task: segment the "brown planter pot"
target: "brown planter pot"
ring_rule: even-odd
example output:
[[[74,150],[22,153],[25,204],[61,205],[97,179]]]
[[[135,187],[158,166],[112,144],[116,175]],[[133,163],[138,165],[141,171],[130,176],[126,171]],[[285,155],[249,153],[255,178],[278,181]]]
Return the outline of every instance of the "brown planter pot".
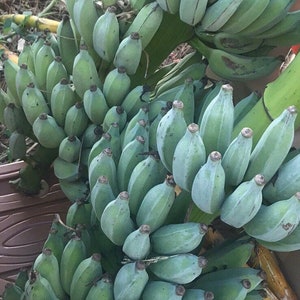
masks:
[[[6,282],[12,282],[21,268],[30,266],[41,250],[44,242],[47,237],[55,213],[59,213],[63,221],[70,203],[61,190],[53,174],[46,180],[49,185],[49,190],[44,196],[25,196],[18,193],[10,186],[9,181],[18,177],[19,170],[24,164],[24,162],[17,162],[0,166],[0,295],[3,293]]]

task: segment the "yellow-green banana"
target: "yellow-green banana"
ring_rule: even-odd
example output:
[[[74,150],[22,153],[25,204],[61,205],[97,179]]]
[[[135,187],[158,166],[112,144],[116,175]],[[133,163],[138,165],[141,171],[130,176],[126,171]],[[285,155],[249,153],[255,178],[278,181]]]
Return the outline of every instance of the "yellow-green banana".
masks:
[[[131,82],[130,78],[126,72],[126,71],[125,67],[121,66],[114,69],[109,72],[106,77],[103,84],[103,93],[107,103],[109,107],[117,106],[121,105],[125,97],[129,91]]]
[[[29,123],[32,125],[39,116],[39,115],[43,113],[45,114],[49,114],[50,110],[44,97],[42,93],[38,87],[32,83],[28,84],[23,93],[22,98],[22,106],[26,117]]]
[[[73,135],[74,136],[81,137],[88,125],[89,121],[88,117],[84,109],[84,106],[82,102],[76,102],[75,105],[71,106],[68,110],[65,117],[64,132],[69,136]]]
[[[120,43],[115,54],[113,61],[114,66],[117,68],[121,67],[125,68],[127,75],[131,75],[135,74],[138,67],[140,63],[142,52],[142,43],[141,38],[138,32],[131,32],[129,36],[123,38]]]
[[[69,82],[66,78],[65,78],[58,83],[54,86],[51,95],[50,105],[52,114],[55,119],[60,126],[63,127],[65,123],[65,119],[67,112],[71,106],[72,107],[76,102],[76,95]]]
[[[31,43],[25,40],[23,48],[19,55],[18,59],[18,63],[19,67],[21,64],[26,64],[31,72],[34,72],[34,66],[33,53],[31,45]]]
[[[46,148],[58,148],[61,142],[65,137],[65,133],[63,129],[59,126],[58,125],[53,117],[45,113],[41,113],[36,119],[33,123],[32,127],[34,135],[35,135],[41,145]]]
[[[120,34],[119,23],[116,14],[116,6],[111,6],[106,9],[105,13],[98,18],[94,26],[92,36],[93,34],[93,46],[98,55],[104,60],[109,63],[113,61],[114,57],[119,45],[120,41]]]
[[[156,0],[145,5],[140,9],[130,25],[127,31],[124,35],[124,38],[128,36],[133,32],[137,32],[140,36],[143,50],[147,46],[155,34],[160,26],[163,19],[163,11]]]
[[[33,270],[37,271],[43,277],[49,282],[55,294],[58,299],[67,299],[67,294],[66,296],[65,292],[62,287],[60,279],[60,273],[58,260],[52,252],[52,250],[48,248],[44,248],[40,254],[38,255],[33,264]]]
[[[65,292],[70,296],[70,288],[72,279],[75,272],[78,266],[83,260],[87,258],[86,251],[86,247],[82,239],[78,235],[74,235],[69,241],[66,245],[62,253],[60,265],[60,278],[61,284]]]
[[[90,289],[91,285],[94,280],[102,275],[101,255],[98,253],[94,253],[89,257],[81,261],[74,273],[71,284],[70,289],[70,299],[79,300],[85,299]]]

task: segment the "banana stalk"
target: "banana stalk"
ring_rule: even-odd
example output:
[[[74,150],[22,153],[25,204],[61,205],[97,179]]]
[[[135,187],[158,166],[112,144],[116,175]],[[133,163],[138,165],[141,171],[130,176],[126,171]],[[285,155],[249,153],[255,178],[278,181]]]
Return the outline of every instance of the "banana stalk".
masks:
[[[36,28],[41,31],[48,30],[53,33],[57,33],[56,32],[59,22],[57,21],[45,18],[40,18],[36,16],[30,15],[30,16],[19,14],[9,14],[5,15],[0,15],[0,23],[2,23],[10,19],[15,23],[18,25],[22,25],[26,27],[32,28]]]
[[[248,114],[238,122],[234,128],[232,137],[236,137],[242,128],[246,125],[252,128],[254,133],[253,138],[254,145],[258,140],[267,127],[271,122],[275,118],[285,109],[290,105],[295,105],[298,111],[300,110],[300,89],[296,79],[300,77],[300,55],[298,55],[290,64],[285,71],[280,74],[278,78],[268,84],[261,98],[254,107],[250,110]],[[297,116],[295,123],[295,129],[299,128],[300,124],[300,116]]]

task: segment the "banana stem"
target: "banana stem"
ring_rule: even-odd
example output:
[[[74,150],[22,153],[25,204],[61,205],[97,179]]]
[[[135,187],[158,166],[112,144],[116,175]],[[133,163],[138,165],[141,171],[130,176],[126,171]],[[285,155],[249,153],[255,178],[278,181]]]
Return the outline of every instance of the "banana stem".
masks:
[[[20,14],[10,14],[6,15],[1,15],[0,18],[0,23],[10,19],[15,23],[18,25],[24,25],[25,27],[32,28],[36,28],[41,31],[48,30],[51,32],[56,33],[59,22],[57,21],[45,18],[41,18],[33,15],[28,16]]]
[[[232,137],[235,138],[243,127],[250,127],[254,132],[253,141],[255,145],[258,140],[271,121],[275,118],[285,109],[289,106],[295,105],[298,111],[300,111],[300,88],[298,80],[300,73],[300,55],[297,55],[287,68],[273,81],[268,84],[261,98],[258,102],[240,122],[234,128]],[[299,128],[300,124],[300,114],[298,113],[295,123],[295,129]]]
[[[208,59],[210,55],[210,48],[203,43],[199,38],[195,37],[192,38],[192,39],[187,42],[193,47],[193,48],[199,52]]]

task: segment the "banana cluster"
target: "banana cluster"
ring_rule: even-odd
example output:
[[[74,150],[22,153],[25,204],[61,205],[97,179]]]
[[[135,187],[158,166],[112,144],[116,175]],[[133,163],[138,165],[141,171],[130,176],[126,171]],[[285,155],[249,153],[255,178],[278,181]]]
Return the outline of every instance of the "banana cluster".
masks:
[[[210,84],[205,76],[207,61],[197,52],[188,53],[178,64],[164,67],[151,74],[141,74],[140,66],[166,19],[176,15],[196,32],[197,36],[190,43],[208,59],[211,69],[216,64],[223,78],[245,80],[270,73],[280,63],[279,59],[262,56],[260,38],[267,42],[266,34],[272,27],[297,20],[298,13],[287,13],[291,1],[285,1],[286,18],[269,20],[263,12],[281,10],[283,1],[257,1],[255,12],[249,1],[242,0],[196,1],[130,1],[130,8],[120,1],[102,1],[100,6],[92,1],[66,1],[69,14],[61,21],[56,36],[49,33],[42,34],[30,45],[24,46],[18,64],[4,59],[4,73],[7,84],[7,92],[1,91],[0,98],[3,120],[11,133],[10,152],[12,159],[26,158],[26,136],[32,139],[40,145],[33,163],[22,171],[18,183],[23,188],[39,180],[34,171],[38,163],[45,167],[45,160],[51,161],[62,190],[70,201],[65,224],[56,215],[44,246],[26,277],[7,289],[4,299],[211,299],[263,299],[264,274],[259,270],[245,267],[254,247],[252,238],[270,249],[288,251],[299,249],[299,185],[300,177],[299,168],[295,168],[300,162],[298,150],[290,152],[294,134],[294,124],[297,112],[294,106],[289,107],[271,122],[255,146],[252,140],[254,133],[251,128],[243,128],[237,136],[233,136],[233,126],[258,102],[259,96],[253,93],[234,106],[232,85],[221,82]],[[237,240],[201,252],[209,224],[186,221],[186,213],[190,206],[239,230],[245,235]],[[247,48],[243,53],[221,48],[216,40],[235,45],[229,34],[238,39],[238,49]],[[240,44],[249,40],[251,36],[258,48],[248,48]],[[260,33],[251,33],[250,26],[262,29]],[[262,12],[261,16],[257,15],[258,4]],[[241,16],[247,16],[247,21],[241,22]],[[148,57],[150,66],[153,57]]]

